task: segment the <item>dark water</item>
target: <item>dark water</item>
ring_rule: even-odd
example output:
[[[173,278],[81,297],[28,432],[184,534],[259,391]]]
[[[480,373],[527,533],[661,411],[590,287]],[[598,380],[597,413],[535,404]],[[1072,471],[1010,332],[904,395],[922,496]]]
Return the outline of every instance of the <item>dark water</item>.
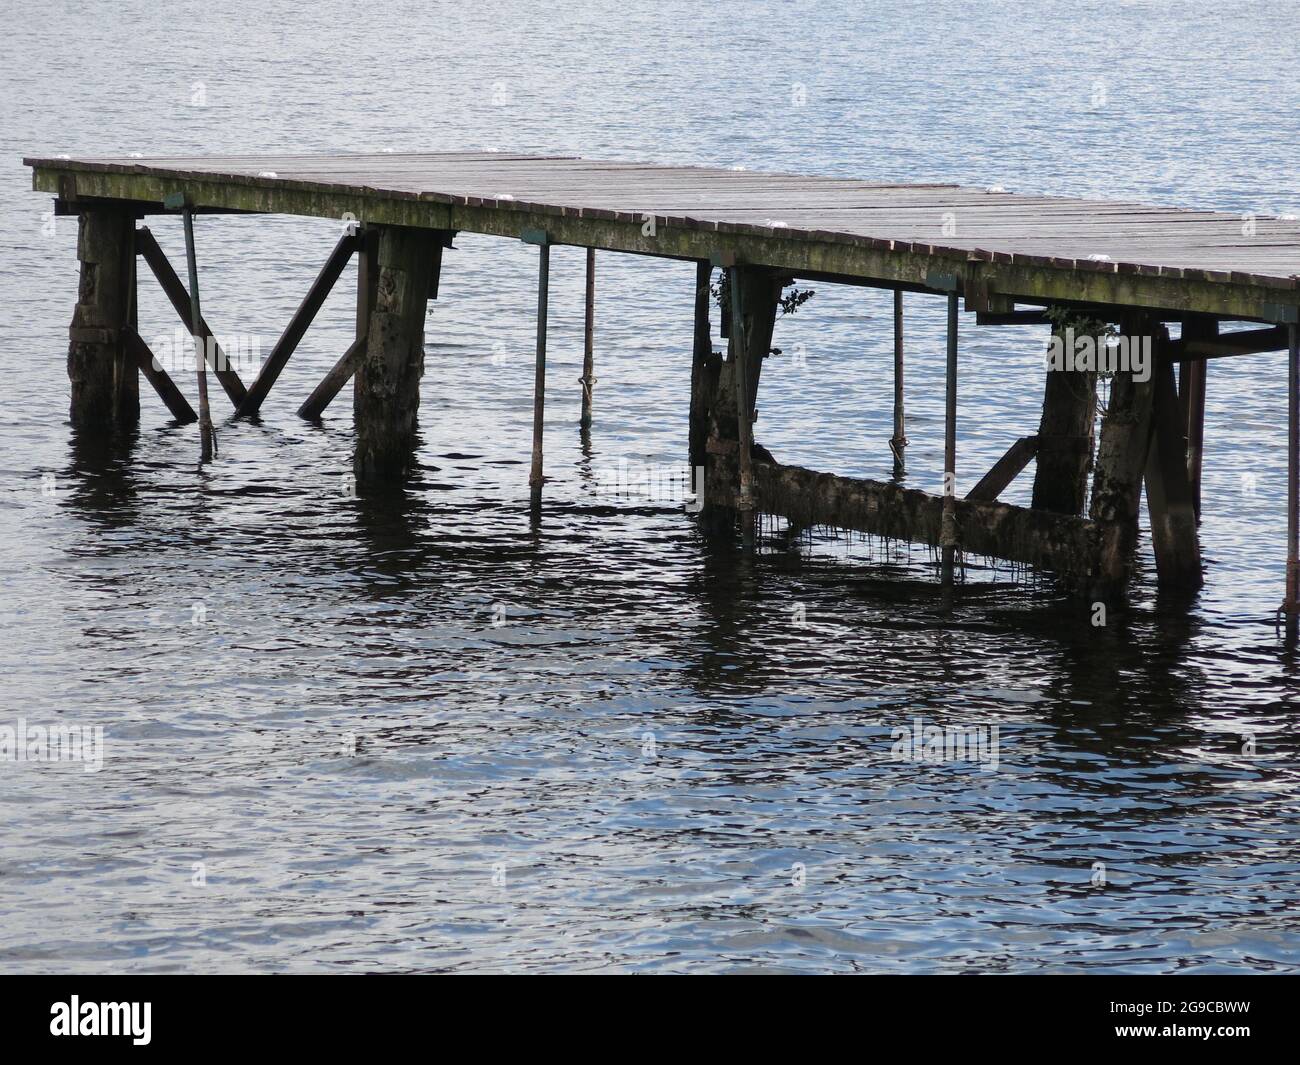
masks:
[[[351,337],[349,273],[254,423],[220,424],[220,460],[199,473],[195,429],[172,429],[150,394],[138,435],[110,446],[77,440],[67,424],[66,329],[76,291],[75,225],[60,219],[53,234],[18,157],[29,154],[504,148],[1128,197],[1258,213],[1298,213],[1295,24],[1285,5],[1006,4],[761,4],[725,9],[673,4],[539,5],[57,5],[38,17],[10,10],[0,48],[6,254],[0,262],[0,331],[7,359],[0,415],[0,721],[103,726],[105,766],[0,764],[0,966],[8,970],[490,970],[1283,971],[1298,966],[1297,662],[1274,638],[1284,551],[1284,368],[1280,355],[1216,362],[1210,370],[1203,537],[1208,583],[1190,605],[1157,597],[1146,552],[1131,614],[1095,629],[1086,609],[1008,567],[971,566],[955,618],[941,620],[928,550],[826,535],[788,544],[773,526],[755,557],[703,541],[678,505],[593,490],[620,463],[678,466],[685,458],[692,266],[600,256],[596,424],[587,442],[576,431],[583,252],[553,254],[547,509],[532,529],[526,493],[536,252],[509,241],[461,237],[430,317],[418,472],[397,499],[348,493],[353,435],[345,401],[313,428],[292,413]],[[765,368],[757,437],[782,460],[868,477],[889,475],[889,296],[826,288],[776,332],[785,354]],[[219,332],[254,334],[267,352],[339,233],[329,220],[201,218],[198,233],[206,314]],[[1015,439],[1038,425],[1042,335],[965,327],[958,478],[968,485]],[[941,464],[942,301],[908,298],[911,484],[936,490]],[[914,722],[1000,728],[999,767],[895,761],[890,730]],[[148,337],[176,324],[152,281],[141,279],[141,330]],[[152,226],[174,261],[182,261],[178,220]]]

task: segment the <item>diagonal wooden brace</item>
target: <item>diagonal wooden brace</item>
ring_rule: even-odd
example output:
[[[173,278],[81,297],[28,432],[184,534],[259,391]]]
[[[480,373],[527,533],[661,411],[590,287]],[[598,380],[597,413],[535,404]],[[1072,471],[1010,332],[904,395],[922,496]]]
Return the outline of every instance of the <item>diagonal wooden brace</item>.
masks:
[[[236,417],[255,415],[349,261],[359,242],[355,235],[348,233],[340,239],[282,335],[266,359],[257,377],[236,409]]]
[[[967,494],[965,500],[975,502],[994,502],[1036,455],[1039,447],[1039,438],[1035,436],[1019,438]]]
[[[354,341],[342,357],[313,391],[297,412],[300,417],[311,420],[319,418],[341,389],[354,375],[366,350],[366,338],[362,337]]]
[[[199,417],[164,369],[156,364],[153,352],[133,328],[122,329],[122,340],[126,350],[167,407],[176,421],[186,425],[195,421]]]
[[[189,292],[179,278],[154,237],[146,226],[136,230],[137,250],[145,259],[186,328],[190,328],[190,299]],[[216,343],[211,330],[205,320],[200,319],[202,334],[202,356],[206,359],[236,409],[246,396],[245,387],[224,353]]]

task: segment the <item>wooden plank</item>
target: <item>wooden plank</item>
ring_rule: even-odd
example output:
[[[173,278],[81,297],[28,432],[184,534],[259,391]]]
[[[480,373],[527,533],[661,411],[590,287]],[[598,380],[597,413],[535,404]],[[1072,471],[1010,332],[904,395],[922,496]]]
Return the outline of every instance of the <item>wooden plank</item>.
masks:
[[[961,271],[969,258],[990,268],[990,280],[999,294],[1029,301],[1070,300],[1261,319],[1266,303],[1300,304],[1293,254],[1283,247],[1274,266],[1230,257],[1218,263],[1190,260],[1092,262],[1084,257],[1096,243],[1064,249],[1038,239],[1029,252],[1013,237],[1001,248],[984,248],[978,239],[893,240],[872,233],[809,228],[788,217],[784,228],[774,228],[781,211],[773,209],[770,224],[736,223],[701,212],[663,219],[655,236],[642,234],[641,194],[629,192],[624,211],[592,206],[592,196],[568,204],[500,198],[503,170],[484,169],[476,178],[482,196],[442,194],[417,181],[412,187],[388,188],[364,184],[370,178],[382,185],[382,172],[322,182],[258,175],[205,174],[202,159],[189,162],[198,169],[143,167],[133,161],[116,171],[83,167],[78,161],[54,160],[50,169],[36,167],[35,187],[63,193],[64,179],[75,179],[79,193],[154,202],[178,190],[195,206],[340,217],[346,211],[391,224],[458,229],[518,238],[522,228],[546,227],[554,242],[695,260],[724,249],[743,262],[761,263],[799,274],[812,270],[897,283],[919,283],[934,268]],[[976,189],[961,194],[996,206],[1051,199],[989,194]],[[1095,205],[1090,201],[1065,201],[1076,211],[1143,210],[1141,205]],[[907,196],[932,197],[932,208],[954,198],[952,191],[926,188],[906,190]],[[714,177],[701,169],[676,168],[697,176]],[[592,176],[592,188],[598,192],[605,177]],[[1169,209],[1168,218],[1189,214]],[[1259,245],[1250,255],[1270,250]]]
[[[357,247],[357,238],[349,233],[341,237],[278,341],[266,359],[257,377],[236,409],[236,417],[250,416],[256,413],[312,322]]]
[[[1285,326],[1245,330],[1222,334],[1213,331],[1208,335],[1185,335],[1179,340],[1170,342],[1170,358],[1175,361],[1184,362],[1285,350],[1287,343],[1287,330]]]
[[[365,354],[371,315],[377,301],[379,228],[362,223],[358,225],[356,232],[358,246],[357,267],[357,292],[354,342],[301,406],[297,412],[300,417],[311,420],[319,419],[338,393],[355,374]]]
[[[554,242],[697,260],[722,247],[747,262],[798,272],[810,269],[904,283],[921,281],[931,268],[959,273],[967,259],[992,266],[989,279],[1002,297],[1093,302],[1259,319],[1266,303],[1300,304],[1300,226],[1290,219],[1259,217],[1248,237],[1236,215],[1139,204],[1042,196],[945,185],[905,185],[838,178],[481,152],[460,153],[352,153],[324,156],[282,155],[148,159],[32,159],[35,186],[74,204],[80,196],[116,197],[148,209],[176,191],[197,208],[303,214],[337,218],[348,212],[388,224],[459,229],[515,237],[525,228],[546,228]],[[641,224],[652,216],[658,225],[655,237],[643,238]],[[563,231],[546,220],[564,219]]]

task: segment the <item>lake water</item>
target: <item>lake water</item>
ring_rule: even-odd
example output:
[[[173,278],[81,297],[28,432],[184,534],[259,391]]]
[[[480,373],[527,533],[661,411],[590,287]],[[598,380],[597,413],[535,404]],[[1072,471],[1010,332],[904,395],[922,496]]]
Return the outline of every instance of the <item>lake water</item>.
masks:
[[[690,264],[598,256],[596,425],[585,442],[578,431],[583,251],[553,253],[546,508],[535,530],[527,512],[536,249],[467,235],[448,256],[428,332],[418,471],[397,500],[349,495],[353,431],[346,400],[314,428],[293,412],[352,336],[350,270],[253,424],[219,421],[220,459],[199,472],[195,428],[174,429],[146,385],[139,435],[109,447],[76,439],[67,422],[66,331],[76,293],[75,220],[50,221],[21,155],[495,148],[1115,197],[1259,213],[1300,213],[1294,12],[1279,4],[1015,3],[657,4],[159,4],[131,1],[11,16],[0,41],[6,253],[0,263],[0,330],[6,366],[0,414],[0,724],[102,726],[104,765],[0,763],[0,969],[16,971],[1283,971],[1300,963],[1300,773],[1297,769],[1300,663],[1275,637],[1285,551],[1285,368],[1282,354],[1214,362],[1209,371],[1203,523],[1206,587],[1190,605],[1158,597],[1146,545],[1130,613],[1096,629],[1087,608],[1008,566],[970,568],[954,617],[940,617],[930,551],[848,537],[766,538],[755,556],[702,540],[680,505],[595,492],[612,469],[685,463],[693,274]],[[854,475],[888,477],[892,344],[888,293],[826,287],[778,327],[755,435],[781,460]],[[326,219],[200,217],[197,232],[205,314],[219,333],[253,334],[268,351],[340,232]],[[964,324],[958,477],[967,486],[1039,419],[1043,333]],[[908,297],[910,485],[937,490],[942,463],[942,299]],[[922,724],[999,728],[998,766],[893,759],[893,729]],[[177,324],[149,276],[141,277],[141,333],[153,337]],[[150,223],[174,263],[184,260],[179,219]],[[1005,498],[1027,503],[1028,475]]]

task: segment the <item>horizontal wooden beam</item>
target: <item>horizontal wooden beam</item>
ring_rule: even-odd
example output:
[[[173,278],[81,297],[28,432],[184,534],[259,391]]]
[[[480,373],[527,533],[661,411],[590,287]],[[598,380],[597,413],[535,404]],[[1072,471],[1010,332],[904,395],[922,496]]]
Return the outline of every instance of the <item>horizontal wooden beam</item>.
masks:
[[[940,545],[943,497],[885,482],[852,478],[758,460],[753,465],[756,505],[762,512],[782,516],[799,525],[847,529],[899,540]],[[955,502],[959,543],[962,552],[1020,562],[1057,573],[1073,587],[1085,587],[1094,565],[1097,537],[1105,532],[1089,519],[1004,504],[966,499]],[[717,461],[710,466],[706,490],[710,502],[733,507],[737,504],[734,461]]]
[[[1232,333],[1222,333],[1210,338],[1191,338],[1172,341],[1167,345],[1172,362],[1254,354],[1287,349],[1287,326],[1245,330]]]
[[[976,324],[990,326],[1037,326],[1050,325],[1051,321],[1043,310],[1017,310],[1006,312],[976,312]]]
[[[73,217],[89,211],[108,210],[120,210],[139,218],[147,216],[169,214],[175,216],[175,209],[169,208],[160,203],[151,203],[142,201],[95,197],[80,197],[70,200],[57,196],[54,201],[54,214],[58,217]],[[238,209],[222,207],[203,207],[194,209],[195,214],[215,215],[242,214],[249,213]]]

